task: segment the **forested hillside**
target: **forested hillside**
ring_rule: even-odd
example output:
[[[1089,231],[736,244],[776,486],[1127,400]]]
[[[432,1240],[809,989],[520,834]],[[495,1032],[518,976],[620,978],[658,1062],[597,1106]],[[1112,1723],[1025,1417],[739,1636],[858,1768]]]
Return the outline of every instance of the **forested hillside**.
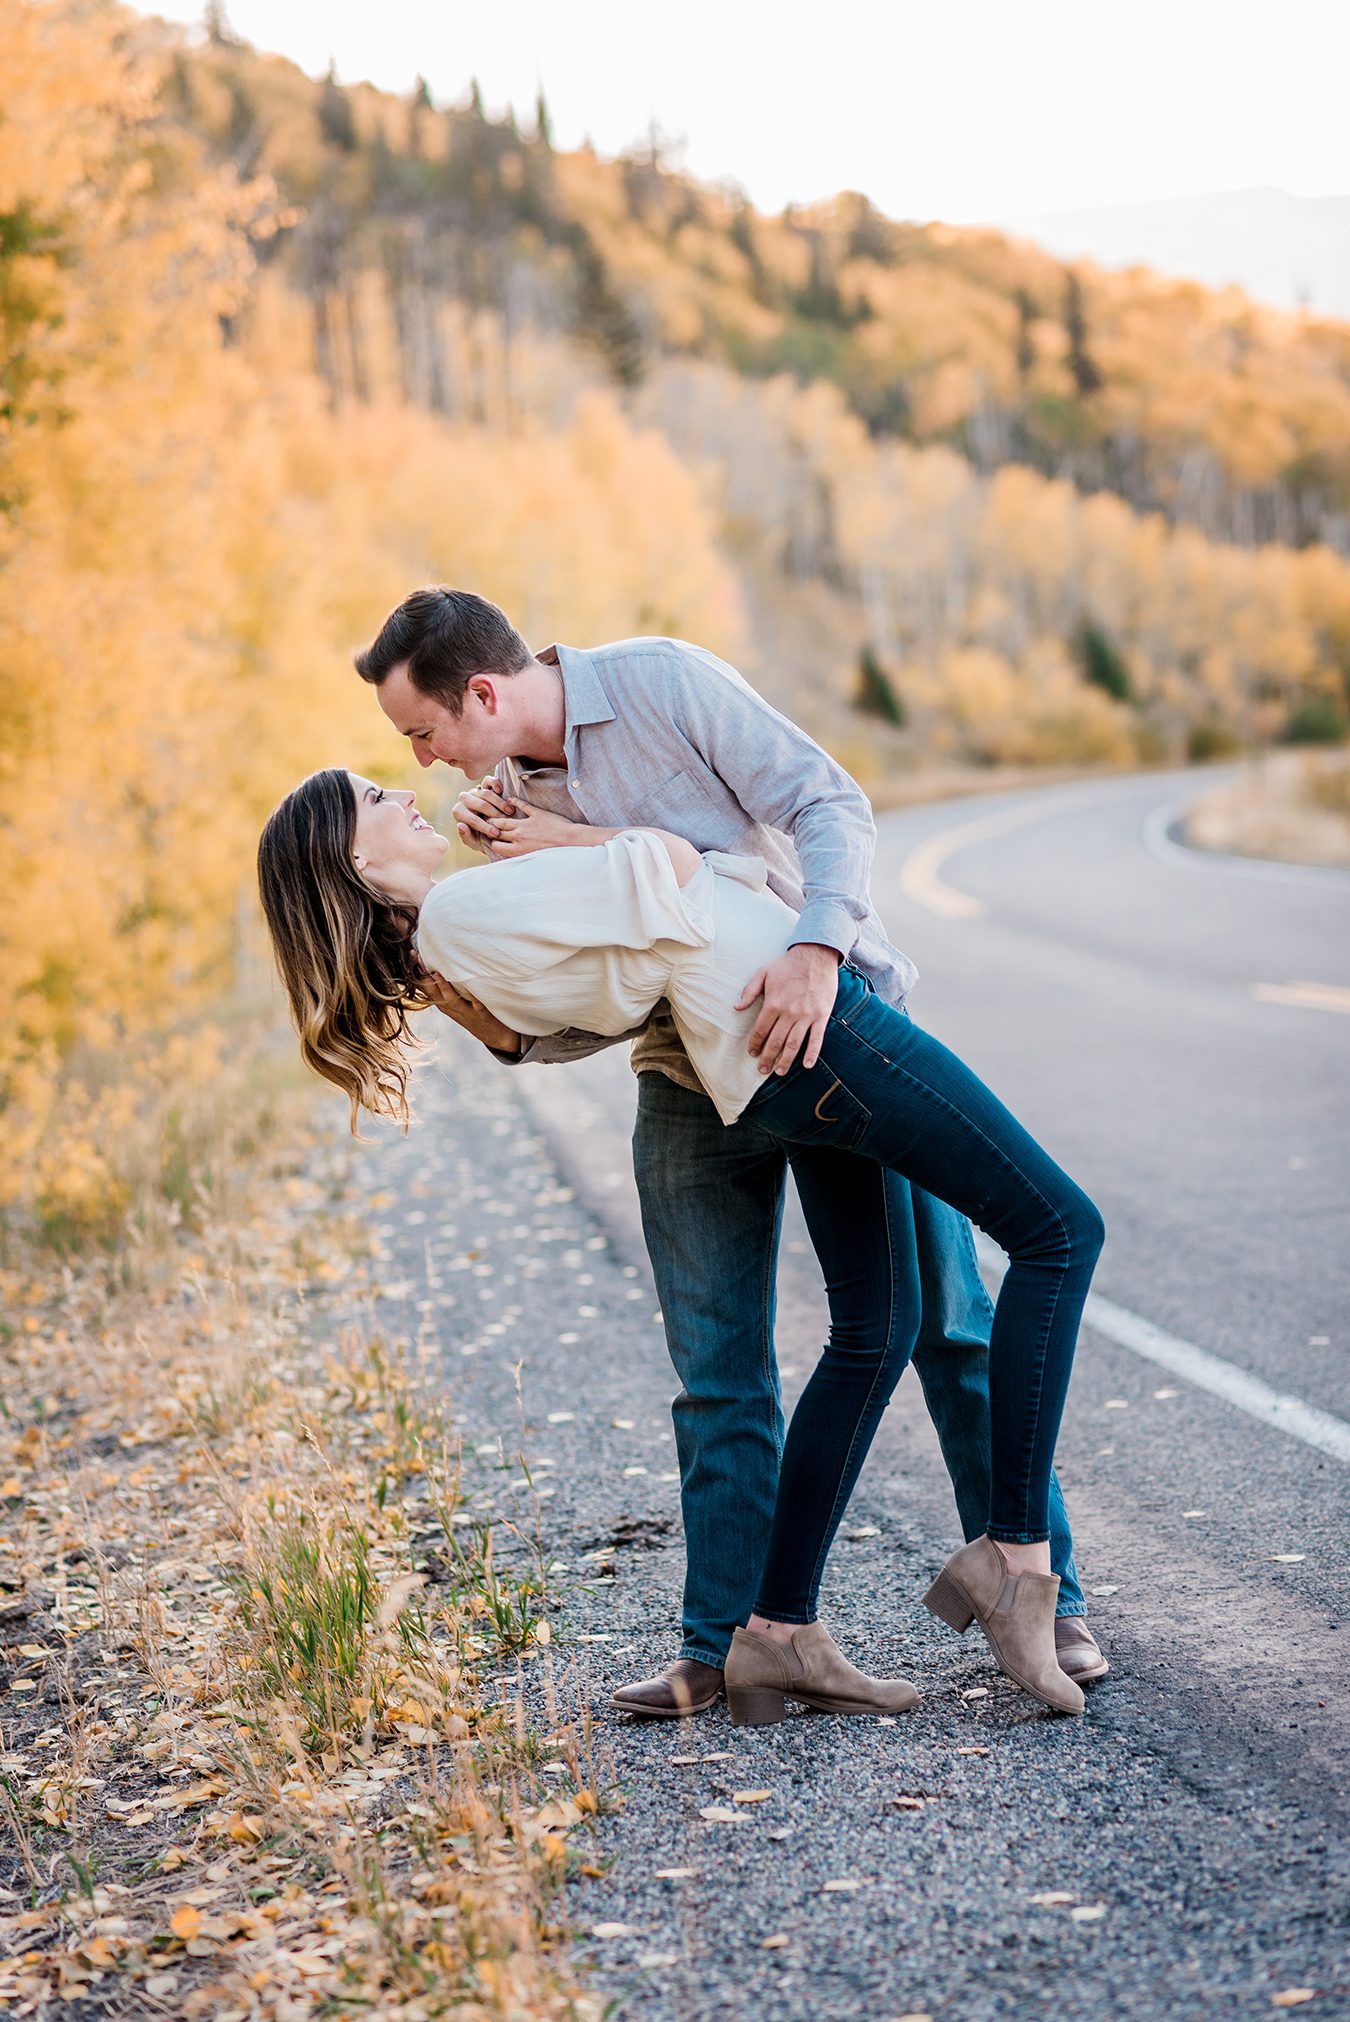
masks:
[[[752,675],[838,743],[849,697],[910,731],[893,749],[1031,761],[1164,759],[1280,737],[1335,737],[1345,729],[1350,639],[1350,326],[1291,317],[1142,272],[1108,275],[987,233],[889,222],[858,195],[772,219],[665,166],[655,146],[616,163],[554,149],[544,103],[521,124],[487,119],[480,102],[438,109],[423,86],[405,99],[318,79],[236,44],[220,25],[205,48],[173,50],[168,98],[175,115],[242,174],[271,174],[287,207],[239,335],[247,351],[311,360],[339,408],[405,401],[501,440],[549,434],[590,387],[616,393],[629,420],[656,426],[713,504],[750,619],[744,650]],[[522,612],[537,632],[558,622],[537,581]],[[656,600],[642,622],[663,627],[675,600]],[[632,526],[659,504],[636,499]]]
[[[761,217],[736,192],[704,186],[663,166],[658,147],[615,163],[553,151],[544,105],[526,127],[488,121],[480,105],[434,110],[424,88],[405,104],[368,89],[344,90],[221,40],[174,68],[181,109],[244,167],[266,166],[307,213],[296,275],[317,306],[345,298],[372,261],[383,271],[398,316],[402,383],[416,397],[448,397],[419,338],[428,305],[445,298],[494,311],[511,325],[582,333],[621,383],[638,383],[662,356],[697,356],[757,377],[828,378],[874,434],[955,447],[983,470],[1013,460],[1191,522],[1216,539],[1350,542],[1350,327],[1266,311],[1242,297],[1148,275],[1103,273],[985,231],[892,223],[855,193],[818,208]],[[369,367],[361,352],[359,314],[331,313],[355,347],[348,351],[329,328],[326,368],[358,390]]]

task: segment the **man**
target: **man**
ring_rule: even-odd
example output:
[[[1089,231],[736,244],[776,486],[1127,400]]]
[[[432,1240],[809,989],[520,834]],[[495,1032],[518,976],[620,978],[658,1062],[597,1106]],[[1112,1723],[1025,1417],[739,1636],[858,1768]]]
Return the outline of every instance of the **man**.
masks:
[[[454,812],[461,838],[493,856],[516,855],[546,842],[551,823],[664,827],[707,849],[763,856],[771,886],[800,916],[792,946],[748,984],[742,1003],[762,1002],[749,1044],[765,1074],[815,1062],[845,957],[895,1006],[902,1006],[917,972],[888,941],[867,893],[875,832],[866,796],[824,751],[709,651],[669,638],[638,638],[586,651],[555,644],[536,656],[497,607],[467,592],[430,588],[406,598],[354,663],[424,767],[442,761],[482,785],[461,795]],[[616,1690],[614,1707],[652,1718],[704,1711],[718,1697],[730,1637],[751,1608],[774,1505],[784,1428],[773,1347],[774,1289],[787,1163],[781,1148],[747,1121],[725,1128],[698,1082],[667,1014],[659,1008],[633,1042],[639,1094],[633,1153],[644,1228],[672,1359],[683,1387],[673,1405],[687,1555],[681,1653],[659,1675]],[[893,1238],[916,1247],[922,1312],[878,1314],[876,1324],[906,1328],[968,1541],[985,1531],[990,1455],[987,1355],[991,1313],[965,1218],[892,1173],[885,1176]],[[1087,1626],[1058,1482],[1051,1494],[1051,1562],[1060,1579],[1056,1636],[1062,1668],[1078,1682],[1103,1675],[1108,1666]],[[856,1162],[841,1152],[800,1149],[790,1157],[821,1258],[847,1255],[847,1230],[829,1227]],[[528,1043],[443,984],[440,1007],[509,1062],[575,1059],[608,1042],[574,1032]]]

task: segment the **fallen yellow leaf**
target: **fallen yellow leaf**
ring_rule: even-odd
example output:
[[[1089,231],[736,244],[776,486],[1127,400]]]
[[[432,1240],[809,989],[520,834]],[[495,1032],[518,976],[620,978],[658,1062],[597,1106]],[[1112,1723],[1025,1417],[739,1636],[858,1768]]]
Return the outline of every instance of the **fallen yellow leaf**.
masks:
[[[535,1823],[546,1830],[565,1830],[578,1823],[583,1814],[582,1808],[574,1798],[555,1798],[547,1801],[537,1809],[534,1815]]]
[[[172,1795],[171,1808],[177,1810],[192,1808],[206,1802],[213,1797],[224,1794],[227,1786],[222,1778],[212,1777],[185,1787]]]
[[[1272,1995],[1272,2005],[1281,2008],[1287,2008],[1301,2005],[1316,1998],[1317,1989],[1303,1987],[1293,1987]]]
[[[772,1950],[786,1948],[790,1943],[790,1938],[788,1934],[782,1933],[774,1933],[761,1941],[761,1949],[767,1949]]]
[[[170,1929],[175,1936],[185,1941],[196,1937],[200,1929],[201,1919],[199,1910],[192,1905],[184,1903],[176,1908],[170,1920]]]
[[[767,1789],[740,1791],[733,1793],[733,1802],[737,1804],[759,1804],[772,1798],[773,1792]]]
[[[290,1966],[307,1977],[318,1977],[334,1970],[334,1962],[321,1953],[314,1951],[298,1951],[281,1955]]]

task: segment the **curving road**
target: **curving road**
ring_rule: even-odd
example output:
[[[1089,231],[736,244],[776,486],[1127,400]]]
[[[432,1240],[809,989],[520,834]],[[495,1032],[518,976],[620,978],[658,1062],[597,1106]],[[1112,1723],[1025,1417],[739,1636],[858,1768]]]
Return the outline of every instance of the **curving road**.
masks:
[[[981,1071],[1101,1201],[1112,1235],[1096,1281],[1099,1290],[1278,1386],[1350,1415],[1350,1363],[1344,1322],[1350,1310],[1350,875],[1205,857],[1168,842],[1166,820],[1185,798],[1186,780],[1173,775],[1054,790],[965,808],[936,807],[882,821],[874,884],[880,911],[923,973],[913,1010]],[[977,916],[958,916],[962,900],[980,908]]]
[[[1290,1774],[1350,1768],[1339,1624],[1350,1608],[1350,873],[1205,856],[1177,845],[1176,816],[1214,774],[1167,773],[925,806],[881,817],[872,891],[889,931],[921,969],[912,1012],[978,1070],[1099,1201],[1109,1232],[1095,1287],[1112,1330],[1086,1329],[1060,1448],[1090,1578],[1113,1589],[1092,1602],[1104,1632],[1136,1637],[1161,1667],[1163,1697],[1180,1661],[1196,1691],[1221,1683],[1257,1726],[1291,1731],[1281,1703],[1290,1672],[1319,1675],[1342,1710],[1293,1750]],[[523,1094],[578,1186],[636,1256],[641,1247],[627,1154],[634,1085],[617,1048],[565,1074],[520,1074]],[[865,1476],[929,1483],[934,1520],[950,1526],[941,1470],[914,1383],[902,1385]],[[779,1349],[792,1381],[808,1369],[823,1313],[814,1262],[798,1219],[786,1228]],[[1342,1457],[1254,1415],[1243,1385],[1308,1406]],[[1122,1339],[1156,1330],[1194,1355],[1214,1385],[1160,1366]]]
[[[1045,2012],[1157,2022],[1269,2013],[1276,1993],[1314,1988],[1313,2014],[1350,2015],[1343,1796],[1350,1767],[1350,1538],[1350,876],[1195,857],[1168,835],[1193,779],[1172,773],[907,810],[881,819],[873,891],[891,933],[921,967],[913,1012],[971,1062],[1097,1197],[1109,1229],[1058,1454],[1093,1619],[1114,1666],[1081,1724],[1030,1720],[976,1649],[934,1632],[916,1597],[955,1539],[952,1502],[916,1382],[903,1381],[868,1460],[827,1578],[826,1611],[860,1661],[916,1668],[928,1697],[921,1715],[892,1734],[824,1720],[751,1733],[710,1714],[692,1735],[612,1722],[603,1710],[612,1679],[669,1658],[680,1566],[666,1404],[673,1382],[642,1294],[644,1263],[628,1154],[634,1085],[621,1048],[563,1072],[484,1075],[476,1050],[455,1042],[420,1146],[389,1147],[380,1162],[395,1189],[465,1195],[480,1228],[465,1259],[493,1256],[491,1215],[528,1260],[499,1326],[508,1360],[450,1345],[473,1301],[432,1290],[426,1302],[466,1428],[494,1432],[513,1415],[519,1363],[532,1430],[558,1468],[549,1536],[576,1572],[611,1538],[612,1574],[570,1591],[559,1627],[629,1803],[602,1836],[616,1863],[580,1911],[632,1936],[599,1945],[600,1980],[640,2022],[752,2012],[778,2022],[920,2012],[977,2019]],[[778,1345],[790,1395],[815,1358],[823,1317],[818,1275],[798,1219],[785,1230]],[[532,1247],[562,1236],[561,1225],[511,1227],[542,1173],[533,1125],[562,1169],[571,1253]],[[702,1822],[726,1784],[774,1786],[777,1831],[737,1832]],[[421,1204],[396,1242],[411,1283],[446,1268],[423,1235]],[[856,1875],[869,1895],[823,1894],[822,1877]],[[484,1131],[503,1147],[495,1175],[480,1164]]]

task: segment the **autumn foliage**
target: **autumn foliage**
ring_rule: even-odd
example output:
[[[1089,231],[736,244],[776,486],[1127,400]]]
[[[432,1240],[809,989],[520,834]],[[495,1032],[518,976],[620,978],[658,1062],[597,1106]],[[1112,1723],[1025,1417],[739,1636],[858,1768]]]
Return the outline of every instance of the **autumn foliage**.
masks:
[[[868,777],[923,762],[1154,763],[1346,728],[1350,655],[1350,334],[1144,275],[1104,276],[987,235],[890,224],[858,198],[769,220],[640,152],[617,164],[555,152],[547,131],[319,80],[217,34],[202,46],[99,0],[0,0],[0,803],[9,874],[0,923],[0,1090],[8,1151],[0,1207],[66,1243],[117,1232],[131,1217],[199,1215],[212,1185],[211,1147],[256,1129],[237,1026],[266,972],[256,946],[250,863],[259,820],[295,776],[330,761],[381,771],[404,762],[347,658],[413,583],[451,579],[497,598],[534,642],[673,631],[720,649]]]
[[[205,1178],[195,1153],[238,1108],[233,1042],[202,1014],[227,1007],[252,935],[251,865],[258,824],[280,793],[307,769],[333,760],[377,768],[401,759],[347,657],[412,582],[456,577],[502,599],[523,623],[583,636],[676,626],[736,647],[735,586],[713,550],[711,517],[670,447],[599,389],[554,430],[498,443],[486,429],[430,417],[393,398],[336,414],[305,346],[262,328],[251,352],[230,340],[269,242],[290,215],[269,179],[208,161],[201,141],[162,112],[163,59],[131,17],[112,7],[0,1],[0,669],[0,759],[7,876],[0,932],[0,1100],[6,1120],[5,1207],[36,1215],[62,1241],[115,1231],[138,1201],[192,1214]],[[662,517],[632,513],[636,497],[661,498]]]

